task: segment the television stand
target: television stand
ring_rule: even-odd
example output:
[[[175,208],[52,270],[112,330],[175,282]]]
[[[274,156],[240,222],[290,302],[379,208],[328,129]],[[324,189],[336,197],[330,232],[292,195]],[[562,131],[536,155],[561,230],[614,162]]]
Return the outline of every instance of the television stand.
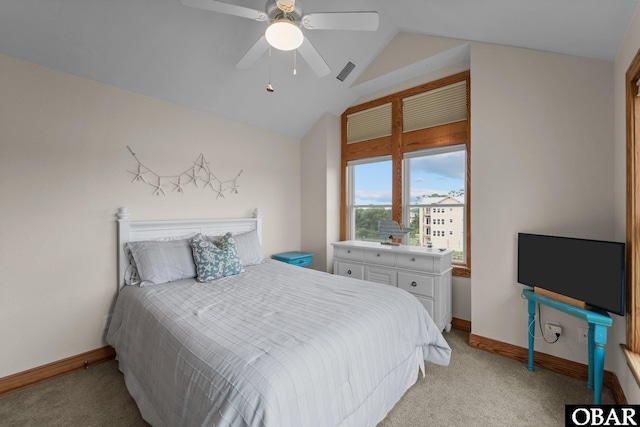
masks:
[[[548,297],[557,301],[561,302],[583,309],[587,310],[591,308],[583,301],[578,300],[561,294],[538,287],[534,287],[534,293],[544,296]]]
[[[535,308],[537,303],[545,305],[583,320],[587,321],[589,326],[588,335],[588,388],[594,390],[594,404],[600,404],[604,369],[605,348],[607,333],[607,328],[612,325],[612,321],[609,315],[605,311],[593,308],[589,310],[583,309],[561,302],[526,289],[522,292],[522,296],[528,300],[529,327],[528,328],[529,337],[528,344],[528,370],[533,371],[534,365]]]

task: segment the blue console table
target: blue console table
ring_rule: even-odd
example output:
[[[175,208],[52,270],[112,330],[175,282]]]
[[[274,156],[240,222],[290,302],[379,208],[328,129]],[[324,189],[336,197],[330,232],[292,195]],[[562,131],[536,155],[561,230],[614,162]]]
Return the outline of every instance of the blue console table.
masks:
[[[600,404],[604,369],[605,348],[607,333],[607,328],[612,325],[612,321],[608,314],[604,310],[595,309],[587,310],[578,308],[542,295],[537,294],[530,290],[524,290],[522,294],[528,301],[529,326],[528,355],[528,370],[534,371],[534,347],[535,325],[535,313],[536,303],[545,305],[583,320],[587,321],[589,326],[588,333],[588,388],[594,390],[594,404]]]

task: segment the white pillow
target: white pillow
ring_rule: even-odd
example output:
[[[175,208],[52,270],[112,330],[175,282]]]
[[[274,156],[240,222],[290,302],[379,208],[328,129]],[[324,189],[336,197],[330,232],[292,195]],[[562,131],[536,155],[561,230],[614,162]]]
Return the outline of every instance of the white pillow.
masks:
[[[260,264],[265,262],[263,251],[258,238],[256,230],[251,231],[239,234],[234,234],[233,237],[238,254],[242,262],[243,266],[247,266]],[[212,242],[214,242],[221,238],[221,236],[204,236]]]
[[[145,286],[151,284],[158,284],[181,279],[195,277],[195,265],[189,243],[189,239],[198,233],[191,233],[187,235],[171,237],[164,237],[147,241],[129,242],[125,245],[124,250],[129,260],[129,265],[126,270],[124,280],[127,285],[136,285]],[[186,257],[186,253],[183,246],[167,245],[165,248],[160,242],[172,242],[175,241],[185,241],[189,249],[190,259]],[[177,256],[177,258],[168,269],[163,269],[160,265],[162,262],[162,256]],[[137,248],[135,257],[132,248]],[[191,267],[191,263],[193,266],[193,276],[189,276],[192,272]],[[168,277],[173,280],[164,280]],[[149,242],[157,242],[153,245]],[[141,275],[140,267],[143,271]],[[188,277],[180,277],[186,275]]]
[[[236,248],[244,266],[247,266],[264,263],[265,261],[262,248],[258,238],[257,232],[255,230],[245,233],[232,235],[236,243]]]

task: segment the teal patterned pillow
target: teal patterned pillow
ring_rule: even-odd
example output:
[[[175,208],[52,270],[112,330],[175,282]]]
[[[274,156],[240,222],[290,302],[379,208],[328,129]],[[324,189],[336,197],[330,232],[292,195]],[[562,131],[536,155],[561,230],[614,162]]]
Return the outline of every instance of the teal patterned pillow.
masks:
[[[197,282],[208,282],[219,278],[238,274],[244,272],[243,265],[240,259],[233,239],[230,232],[215,242],[208,241],[201,233],[191,239],[191,245],[197,272]]]

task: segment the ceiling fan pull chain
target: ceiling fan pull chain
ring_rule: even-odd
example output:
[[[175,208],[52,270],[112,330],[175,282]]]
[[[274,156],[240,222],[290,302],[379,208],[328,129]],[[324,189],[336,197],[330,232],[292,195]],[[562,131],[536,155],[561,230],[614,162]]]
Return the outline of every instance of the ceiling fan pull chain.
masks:
[[[296,51],[295,49],[293,52],[293,74],[294,76],[297,75],[296,64],[296,60],[297,56]]]
[[[274,89],[271,83],[271,73],[272,53],[272,49],[270,45],[269,46],[269,77],[268,84],[266,88],[267,91],[271,93],[274,92]]]

